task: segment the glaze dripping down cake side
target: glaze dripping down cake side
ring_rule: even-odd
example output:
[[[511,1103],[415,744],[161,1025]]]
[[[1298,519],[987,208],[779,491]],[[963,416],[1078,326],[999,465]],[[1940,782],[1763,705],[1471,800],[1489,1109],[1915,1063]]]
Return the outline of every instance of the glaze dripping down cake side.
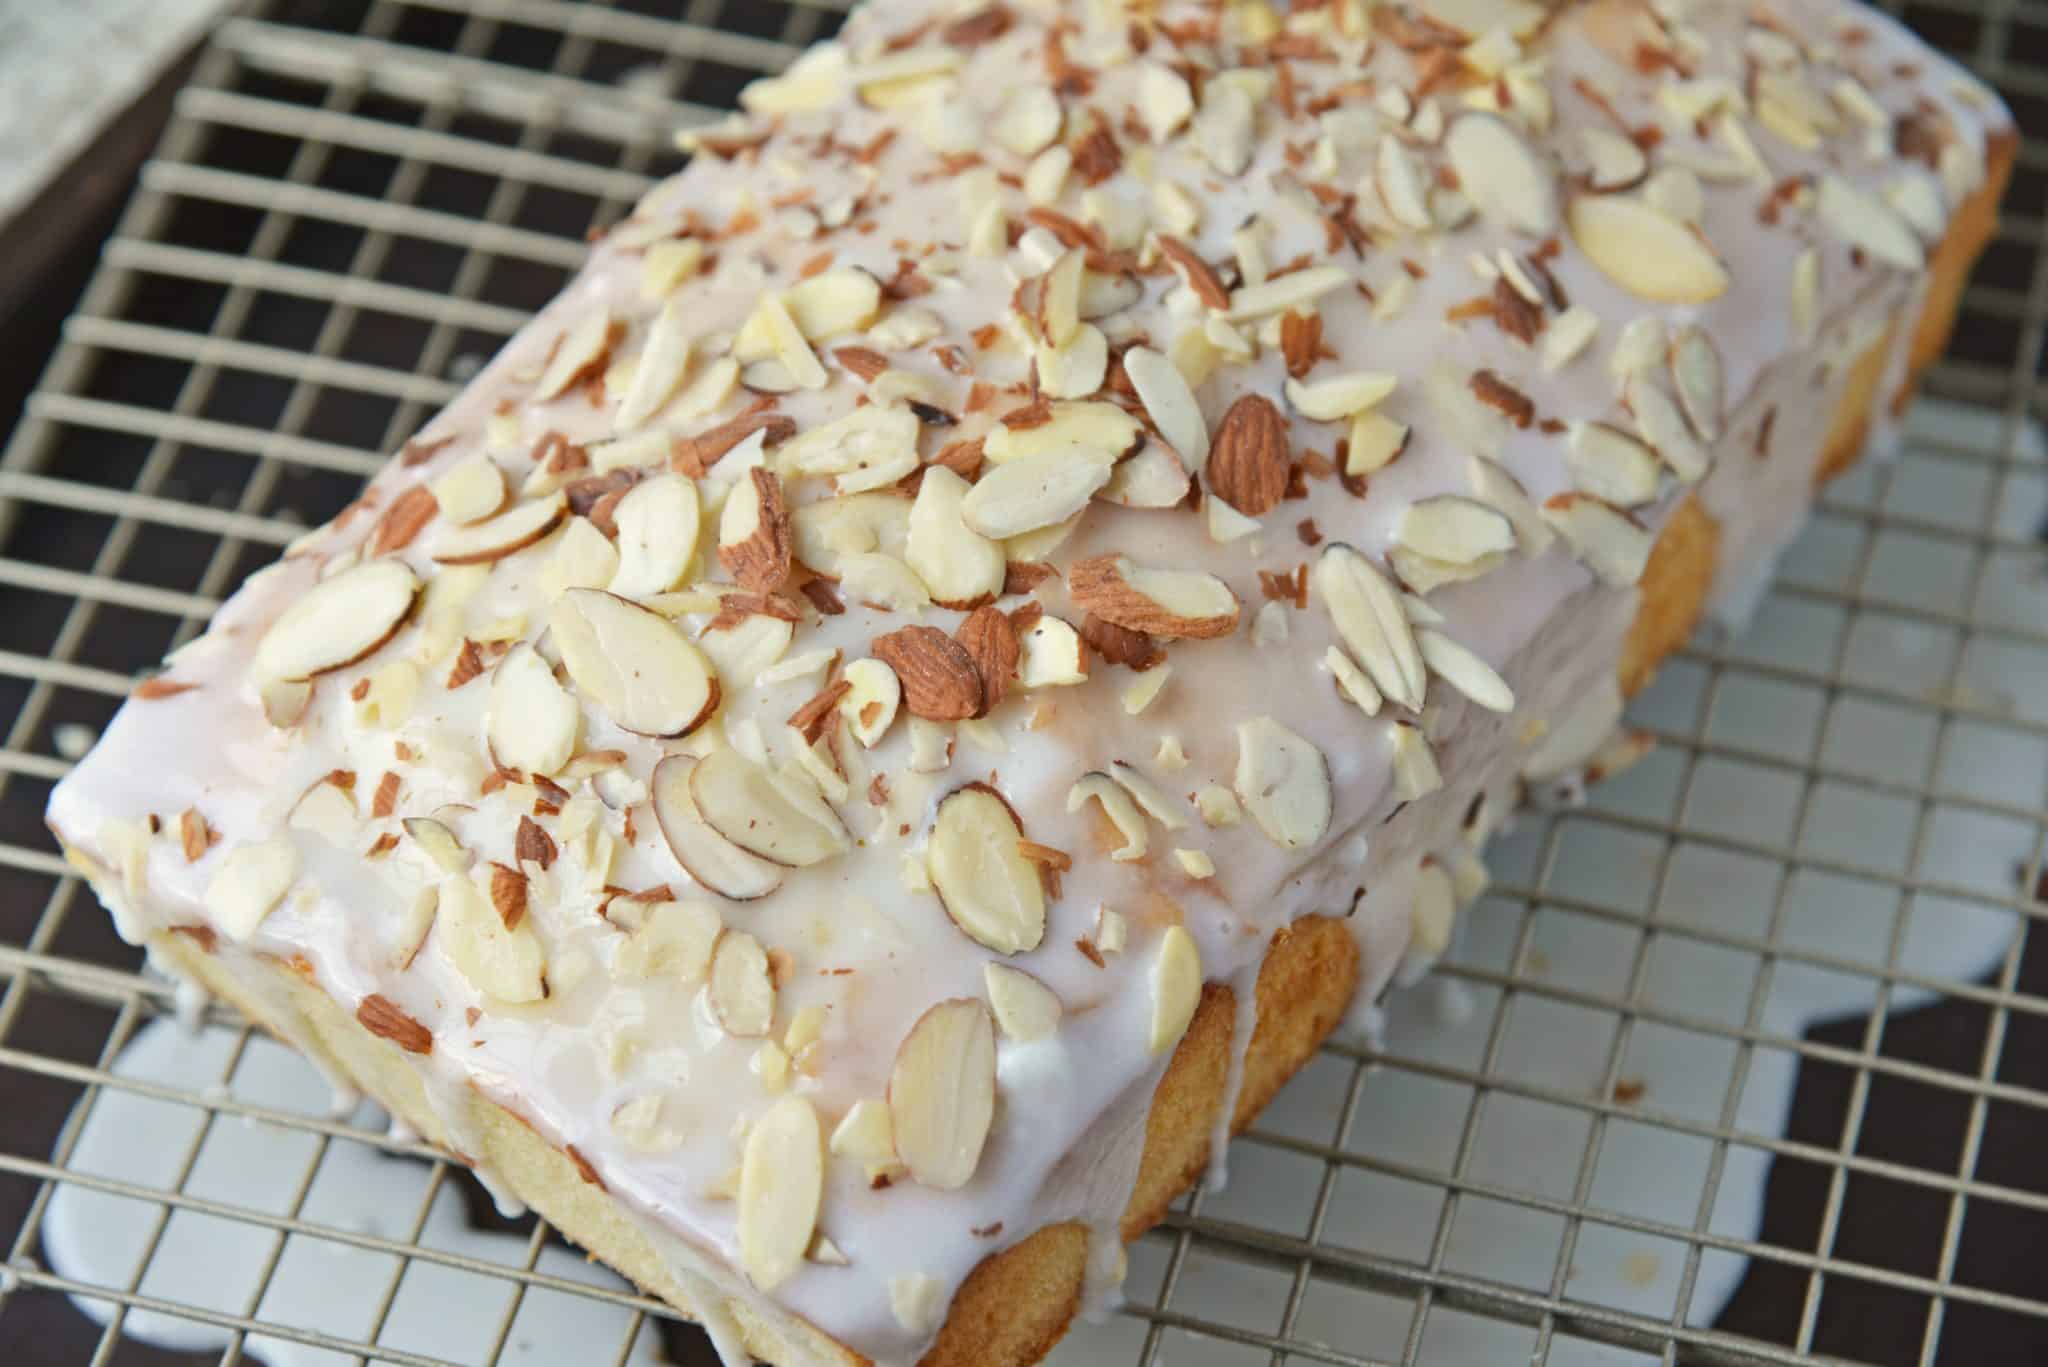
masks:
[[[1427,0],[1419,5],[876,1],[691,144],[695,157],[594,246],[588,268],[341,514],[254,578],[136,694],[50,803],[66,853],[153,962],[225,997],[707,1328],[730,1361],[1029,1364],[1122,1272],[1122,1241],[1152,1224],[1351,1007],[1426,969],[1485,880],[1483,845],[1517,800],[1627,763],[1620,708],[1710,607],[1738,599],[1939,352],[2014,157],[2016,130],[1993,95],[1885,18],[1844,2]]]

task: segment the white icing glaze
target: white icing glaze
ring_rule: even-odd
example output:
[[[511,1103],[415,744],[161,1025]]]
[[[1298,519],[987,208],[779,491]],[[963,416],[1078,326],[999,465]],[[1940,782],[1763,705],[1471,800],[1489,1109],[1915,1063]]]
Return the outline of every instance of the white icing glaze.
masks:
[[[1096,504],[1051,561],[1063,568],[1100,551],[1221,576],[1245,603],[1261,602],[1259,571],[1285,574],[1314,559],[1297,523],[1380,560],[1419,499],[1468,492],[1465,451],[1430,409],[1422,377],[1437,365],[1495,371],[1548,418],[1628,422],[1606,362],[1625,324],[1697,326],[1715,343],[1730,398],[1699,497],[1720,525],[1718,598],[1744,598],[1744,576],[1783,547],[1807,510],[1814,459],[1852,358],[1894,318],[1911,318],[1921,280],[1868,259],[1852,259],[1802,203],[1782,204],[1778,223],[1759,220],[1772,181],[1837,174],[1875,191],[1898,172],[1851,133],[1806,150],[1753,131],[1771,166],[1763,181],[1708,182],[1700,233],[1733,269],[1727,291],[1705,304],[1652,305],[1633,297],[1560,234],[1550,273],[1574,305],[1602,320],[1586,352],[1553,373],[1488,316],[1447,324],[1446,313],[1493,287],[1467,264],[1536,245],[1490,222],[1333,252],[1327,225],[1284,186],[1373,178],[1371,149],[1387,135],[1360,82],[1412,88],[1416,64],[1389,36],[1296,35],[1332,56],[1289,59],[1297,117],[1267,100],[1246,167],[1219,178],[1187,135],[1142,152],[1121,112],[1146,105],[1125,15],[1104,4],[1018,7],[1006,32],[964,54],[951,83],[920,108],[870,109],[849,91],[730,160],[705,156],[654,191],[589,266],[421,436],[421,460],[382,475],[366,510],[311,534],[222,608],[208,635],[178,655],[170,674],[195,687],[131,704],[59,790],[50,816],[132,941],[163,925],[212,924],[205,891],[227,852],[281,838],[297,855],[284,901],[225,956],[265,954],[296,960],[344,1006],[381,995],[433,1034],[419,1065],[450,1145],[465,1148],[455,1099],[473,1087],[577,1154],[656,1237],[729,1361],[740,1352],[722,1295],[802,1318],[876,1360],[915,1359],[930,1330],[903,1326],[891,1311],[892,1282],[934,1277],[948,1296],[983,1257],[1056,1220],[1091,1227],[1093,1294],[1109,1294],[1148,1102],[1164,1064],[1148,1048],[1153,954],[1176,919],[1195,938],[1207,977],[1237,991],[1240,1012],[1224,1116],[1241,1084],[1258,964],[1273,935],[1302,915],[1350,910],[1371,1003],[1402,961],[1418,861],[1455,839],[1473,800],[1512,801],[1522,757],[1543,728],[1612,674],[1636,601],[1599,583],[1561,545],[1428,595],[1443,632],[1499,672],[1516,694],[1507,716],[1437,686],[1422,721],[1445,781],[1442,790],[1403,804],[1391,784],[1386,731],[1398,708],[1369,720],[1329,685],[1318,662],[1338,638],[1318,604],[1288,612],[1284,645],[1255,645],[1248,620],[1225,639],[1170,648],[1173,675],[1135,721],[1121,704],[1133,674],[1098,662],[1075,686],[1018,695],[955,739],[943,773],[916,773],[900,720],[871,751],[840,736],[849,798],[837,806],[857,845],[842,857],[786,872],[776,893],[720,914],[784,957],[773,1013],[778,1037],[806,1008],[827,1012],[822,1034],[792,1084],[831,1122],[858,1099],[880,1097],[897,1043],[933,1001],[978,996],[989,952],[957,931],[928,891],[905,888],[904,857],[922,851],[934,803],[969,780],[996,785],[1032,840],[1070,853],[1042,946],[1016,960],[1063,999],[1054,1035],[998,1051],[996,1119],[972,1180],[956,1191],[870,1185],[858,1163],[828,1162],[820,1226],[847,1264],[807,1263],[770,1297],[733,1272],[739,1265],[734,1202],[714,1192],[736,1161],[735,1120],[750,1121],[768,1102],[755,1043],[726,1036],[695,985],[615,976],[621,936],[600,913],[602,889],[667,887],[697,897],[642,803],[594,819],[620,841],[609,866],[593,868],[585,840],[532,879],[526,914],[549,959],[553,989],[544,1002],[512,1005],[488,998],[454,966],[439,932],[407,963],[401,942],[417,889],[440,875],[412,842],[364,857],[400,818],[436,814],[478,859],[514,863],[514,827],[540,795],[523,785],[486,789],[489,677],[445,687],[455,638],[411,622],[361,662],[320,678],[302,720],[274,728],[263,718],[249,664],[267,627],[344,566],[405,488],[485,455],[524,480],[544,433],[585,449],[609,437],[624,379],[609,397],[535,398],[534,383],[581,325],[607,314],[625,326],[613,356],[634,357],[660,306],[642,297],[643,247],[700,231],[718,263],[671,294],[701,359],[691,377],[817,254],[891,279],[904,258],[930,289],[894,310],[906,327],[914,310],[939,330],[890,355],[959,426],[926,434],[924,454],[977,434],[1021,397],[970,412],[968,380],[943,366],[937,344],[999,389],[1025,379],[1026,357],[1014,346],[982,349],[1042,236],[1002,254],[961,252],[960,185],[974,169],[941,165],[924,138],[948,136],[947,119],[988,119],[1016,81],[1043,68],[1048,17],[1071,23],[1064,49],[1094,74],[1085,104],[1106,111],[1127,148],[1091,202],[1077,177],[1056,202],[1061,215],[1151,212],[1142,182],[1180,185],[1200,209],[1180,234],[1206,261],[1229,261],[1234,231],[1258,214],[1259,256],[1339,264],[1382,300],[1410,293],[1394,317],[1375,317],[1364,295],[1341,288],[1322,302],[1323,342],[1338,358],[1317,370],[1388,369],[1401,378],[1380,410],[1415,430],[1360,498],[1332,477],[1307,479],[1250,537],[1211,541],[1200,514]],[[1714,150],[1658,107],[1657,78],[1612,57],[1615,27],[1644,18],[1613,0],[1556,17],[1528,77],[1550,93],[1556,119],[1528,137],[1571,165],[1573,137],[1606,119],[1582,89],[1596,89],[1628,127],[1654,126],[1695,152]],[[2003,113],[1957,96],[1949,69],[1880,17],[1822,5],[1779,17],[1810,46],[1818,86],[1850,73],[1894,117],[1926,99],[1979,159]],[[1286,849],[1250,821],[1210,829],[1185,800],[1231,778],[1237,721],[1265,713],[1312,740],[1327,760],[1333,811],[1308,848]],[[1155,824],[1152,857],[1109,859],[1099,830],[1066,796],[1073,781],[1122,759],[1188,818],[1184,830]],[[458,635],[541,636],[556,535],[497,561],[462,611]],[[734,745],[790,756],[782,720],[818,691],[820,672],[763,682],[724,678],[719,725]],[[395,811],[360,823],[346,847],[287,823],[293,802],[337,768],[357,775],[356,802],[398,775]],[[1698,75],[1744,84],[1745,5],[1711,0],[1674,19]],[[1499,459],[1536,501],[1569,491],[1563,437],[1541,426],[1502,430]],[[1161,347],[1201,320],[1199,303],[1168,273],[1139,275],[1143,295],[1113,324]],[[843,614],[806,620],[788,654],[863,655],[901,616],[852,603]],[[861,10],[833,52],[880,60],[885,40],[952,20],[929,0]],[[1285,368],[1278,347],[1194,388],[1211,433],[1243,393],[1281,395]],[[664,753],[702,754],[712,735],[654,742],[583,706],[581,748],[622,751],[640,781]],[[865,386],[841,370],[774,403],[801,434],[852,412]],[[350,693],[394,660],[419,670],[406,715],[367,725]],[[1802,346],[1786,295],[1799,254],[1822,249],[1819,327]],[[636,1148],[609,1125],[619,1107],[653,1091],[674,1142]],[[708,544],[726,491],[744,475],[745,447],[701,479]],[[188,807],[222,838],[193,862],[179,849],[175,815]],[[1122,953],[1078,950],[1107,905],[1131,928]],[[854,228],[805,237],[794,219],[851,199]],[[1248,45],[1232,10],[1222,42],[1178,28],[1185,56]],[[1343,426],[1297,421],[1292,443],[1331,455]],[[1324,169],[1317,139],[1347,117],[1368,123],[1360,150],[1335,137]],[[1639,517],[1661,527],[1685,492],[1668,479]],[[744,392],[667,432],[692,436],[750,400]],[[396,550],[424,579],[439,528]],[[1213,878],[1194,878],[1157,841],[1207,855]],[[887,804],[866,803],[852,765],[887,778]],[[1168,25],[1200,25],[1212,12],[1189,3],[1162,6]],[[976,137],[995,169],[1021,177],[1026,161]],[[1081,618],[1057,581],[1037,593],[1048,612]],[[993,189],[1018,229],[1029,227],[1022,195]],[[1168,768],[1158,740],[1174,737],[1189,763]],[[1905,377],[1902,334],[1882,397]],[[792,478],[789,497],[805,504],[826,491]],[[166,819],[133,861],[140,823]],[[920,621],[951,628],[958,614],[928,609]],[[573,801],[591,799],[588,782],[563,780]],[[1336,118],[1305,112],[1332,91]],[[1461,110],[1455,92],[1432,97],[1446,115]]]

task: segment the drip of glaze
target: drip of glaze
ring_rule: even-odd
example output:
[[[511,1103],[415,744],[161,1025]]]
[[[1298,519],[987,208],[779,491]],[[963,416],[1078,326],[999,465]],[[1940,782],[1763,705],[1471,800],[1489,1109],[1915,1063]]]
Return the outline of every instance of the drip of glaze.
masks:
[[[1229,984],[1234,996],[1235,1014],[1226,1082],[1213,1120],[1204,1185],[1210,1192],[1220,1192],[1228,1186],[1228,1149],[1242,1087],[1249,1047],[1258,1022],[1257,984],[1261,962],[1254,961],[1232,974]]]
[[[180,1027],[188,1034],[195,1034],[202,1025],[205,1011],[210,1001],[210,996],[206,989],[195,980],[180,977],[176,980],[175,993],[175,1017]]]

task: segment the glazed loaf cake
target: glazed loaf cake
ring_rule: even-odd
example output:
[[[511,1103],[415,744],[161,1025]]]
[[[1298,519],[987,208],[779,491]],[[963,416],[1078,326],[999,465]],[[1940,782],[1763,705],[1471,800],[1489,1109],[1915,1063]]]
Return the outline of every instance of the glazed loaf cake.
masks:
[[[1826,476],[1849,464],[1941,347],[2015,151],[2014,126],[1988,91],[1871,11],[1821,0],[1424,0],[1423,4],[877,0],[691,145],[697,155],[595,246],[588,268],[334,522],[303,537],[137,692],[50,803],[50,825],[131,941],[240,1007],[709,1330],[730,1361],[1027,1364],[1120,1275],[1123,1251],[1360,999],[1427,965],[1486,878],[1477,851],[1523,791],[1608,769],[1622,702],[1711,605],[1749,596]]]

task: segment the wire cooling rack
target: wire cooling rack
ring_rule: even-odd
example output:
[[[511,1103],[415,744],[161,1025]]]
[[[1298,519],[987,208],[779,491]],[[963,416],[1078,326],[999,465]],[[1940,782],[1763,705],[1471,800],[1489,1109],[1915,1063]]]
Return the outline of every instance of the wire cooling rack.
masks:
[[[1703,633],[1633,712],[1657,750],[1582,806],[1533,811],[1498,851],[1494,885],[1435,984],[1392,1004],[1382,1035],[1330,1044],[1231,1153],[1232,1182],[1186,1201],[1134,1251],[1126,1305],[1061,1350],[1066,1363],[2048,1362],[2048,937],[2039,937],[2048,818],[2048,595],[2041,535],[2048,481],[2041,445],[2048,147],[2029,139],[2004,227],[1966,301],[1965,321],[1891,465],[1871,462],[1834,488],[1744,634]],[[730,106],[740,85],[837,27],[830,3],[762,0],[276,0],[245,6],[215,34],[0,465],[0,1142],[0,1355],[11,1364],[709,1362],[695,1331],[568,1253],[540,1221],[496,1216],[445,1162],[361,1109],[335,1108],[286,1054],[218,1007],[195,1038],[174,1033],[175,992],[142,972],[39,826],[46,794],[142,671],[197,630],[225,593],[308,524],[326,518],[578,265],[583,241],[677,162],[671,131]],[[2048,4],[1935,0],[1899,12],[2000,86],[2026,128],[2048,128]]]

